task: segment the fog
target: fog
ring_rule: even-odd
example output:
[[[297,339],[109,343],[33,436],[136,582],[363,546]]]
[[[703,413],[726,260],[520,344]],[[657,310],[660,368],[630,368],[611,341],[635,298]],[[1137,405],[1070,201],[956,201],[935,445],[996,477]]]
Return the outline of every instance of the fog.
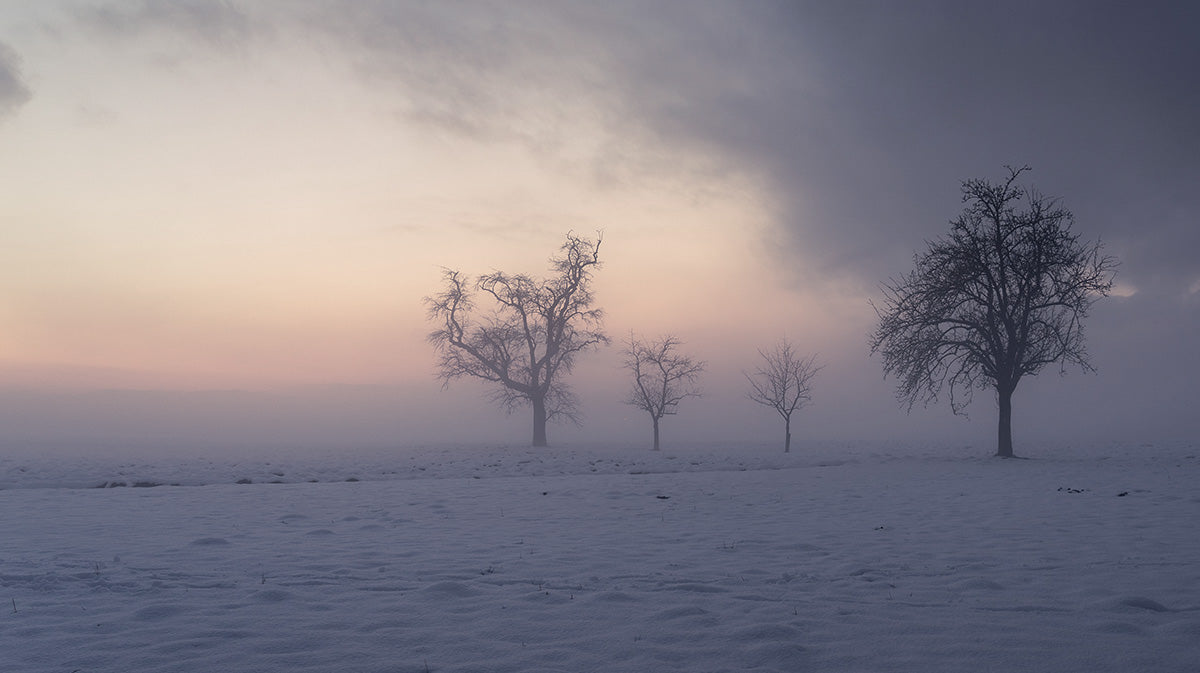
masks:
[[[489,398],[487,385],[466,379],[444,387],[431,377],[406,385],[312,385],[263,390],[34,390],[8,388],[0,391],[0,417],[6,451],[93,452],[226,455],[238,452],[395,450],[434,445],[527,445],[532,421],[528,408],[505,414]],[[1122,356],[1120,347],[1138,327],[1116,324],[1125,313],[1118,298],[1095,312],[1091,348],[1099,372],[1059,374],[1054,367],[1023,381],[1014,398],[1014,434],[1017,447],[1125,443],[1132,446],[1159,441],[1192,439],[1200,434],[1200,424],[1193,415],[1194,397],[1174,392],[1187,388],[1189,351],[1160,343],[1135,360]],[[798,446],[844,442],[924,442],[939,446],[960,445],[985,454],[995,447],[996,406],[991,391],[979,391],[966,416],[953,416],[945,403],[905,410],[894,398],[892,382],[883,379],[878,358],[869,357],[865,341],[818,355],[824,367],[814,381],[813,401],[794,415],[792,433]],[[692,351],[707,361],[700,399],[687,400],[661,423],[664,450],[692,444],[723,445],[782,443],[783,423],[774,411],[750,402],[743,373],[758,365],[753,347],[735,351],[692,344]],[[647,414],[622,402],[630,382],[615,346],[583,357],[570,380],[581,401],[581,424],[552,423],[549,433],[552,447],[603,443],[650,448],[651,424]],[[772,335],[763,334],[762,345],[768,347]]]
[[[996,409],[990,392],[980,391],[966,418],[952,416],[946,402],[906,411],[866,346],[881,282],[899,275],[960,210],[960,181],[1002,177],[1005,165],[1030,165],[1029,183],[1075,212],[1075,230],[1121,260],[1114,296],[1098,302],[1085,325],[1095,374],[1049,369],[1023,381],[1014,398],[1015,444],[1153,440],[1200,437],[1193,382],[1199,377],[1200,250],[1200,88],[1200,8],[1195,4],[766,2],[543,3],[62,2],[6,6],[0,13],[0,163],[8,196],[0,207],[0,447],[6,451],[183,452],[378,448],[529,441],[529,412],[502,413],[477,381],[438,382],[422,297],[436,291],[441,267],[540,273],[566,232],[605,232],[596,296],[610,336],[676,334],[707,366],[701,399],[688,400],[663,423],[663,445],[783,441],[781,420],[746,399],[743,372],[755,368],[756,352],[785,337],[825,364],[792,430],[797,442],[914,441],[970,446],[983,453],[994,442]],[[582,357],[570,381],[580,399],[583,424],[551,427],[550,443],[649,443],[650,420],[621,402],[628,379],[613,347]]]

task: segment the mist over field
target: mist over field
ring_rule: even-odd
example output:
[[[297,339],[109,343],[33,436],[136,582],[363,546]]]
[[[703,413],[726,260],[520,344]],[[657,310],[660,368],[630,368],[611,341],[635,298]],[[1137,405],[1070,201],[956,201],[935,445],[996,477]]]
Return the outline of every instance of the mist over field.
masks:
[[[743,372],[754,368],[758,351],[785,337],[824,363],[811,404],[797,416],[796,436],[811,439],[905,439],[986,446],[994,430],[994,400],[983,390],[964,421],[938,404],[904,413],[867,346],[882,283],[909,270],[914,256],[959,213],[962,180],[1002,177],[1004,165],[1033,167],[1024,180],[1075,213],[1075,231],[1121,261],[1112,295],[1096,304],[1085,325],[1095,374],[1046,372],[1021,384],[1013,406],[1017,442],[1196,437],[1194,336],[1200,326],[1197,127],[1195,8],[1178,2],[1098,9],[1086,3],[843,5],[828,3],[476,4],[219,2],[137,3],[26,3],[0,9],[0,162],[8,196],[0,213],[0,444],[5,450],[137,446],[185,452],[253,445],[400,446],[414,443],[518,441],[529,431],[522,411],[507,417],[472,380],[440,388],[423,297],[437,292],[441,270],[542,274],[565,233],[604,234],[594,291],[609,336],[674,334],[706,365],[702,392],[664,422],[664,441],[767,440],[779,434],[771,414],[747,401]],[[615,346],[582,355],[569,381],[578,394],[583,426],[552,425],[551,441],[632,441],[645,436],[647,421],[620,403],[628,381]]]

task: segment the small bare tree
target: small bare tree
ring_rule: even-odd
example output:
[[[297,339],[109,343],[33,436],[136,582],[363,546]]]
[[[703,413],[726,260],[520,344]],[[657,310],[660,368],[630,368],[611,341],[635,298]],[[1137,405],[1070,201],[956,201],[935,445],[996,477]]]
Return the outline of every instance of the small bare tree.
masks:
[[[785,339],[778,343],[772,351],[758,351],[764,362],[753,374],[744,374],[751,388],[747,396],[754,402],[775,409],[785,421],[785,452],[790,452],[791,439],[790,424],[793,413],[811,402],[812,379],[823,367],[816,364],[816,354],[805,357],[798,354],[790,342]]]
[[[668,335],[652,342],[641,339],[631,333],[624,350],[624,365],[635,377],[625,403],[647,412],[651,417],[653,428],[653,450],[660,450],[660,421],[667,415],[675,415],[678,404],[686,398],[701,396],[696,383],[706,364],[680,353],[676,350],[683,344],[676,336]]]
[[[1062,373],[1069,362],[1091,372],[1082,325],[1094,301],[1110,292],[1117,260],[1102,254],[1100,242],[1085,243],[1072,231],[1073,215],[1054,201],[1015,183],[1028,166],[1009,170],[1008,179],[995,185],[975,178],[962,184],[963,212],[952,222],[949,235],[931,242],[925,254],[914,258],[916,269],[883,285],[884,305],[876,308],[879,323],[871,338],[871,352],[882,354],[885,374],[898,378],[897,397],[911,409],[915,401],[933,402],[947,386],[953,413],[961,413],[971,400],[974,389],[995,389],[999,408],[997,456],[1012,457],[1011,398],[1022,377],[1035,375],[1046,365],[1057,362]]]
[[[599,264],[600,237],[592,241],[569,233],[558,257],[551,258],[552,277],[542,280],[497,271],[479,276],[473,283],[456,270],[444,270],[444,292],[425,298],[429,318],[440,325],[427,337],[437,350],[439,377],[447,384],[455,378],[472,377],[496,384],[494,399],[508,411],[528,403],[533,409],[533,446],[547,446],[546,422],[556,417],[576,419],[576,400],[561,378],[572,370],[576,356],[610,341],[601,329],[602,309],[594,308],[591,288],[592,272]],[[475,296],[478,291],[491,300],[495,309],[481,317],[476,313]]]

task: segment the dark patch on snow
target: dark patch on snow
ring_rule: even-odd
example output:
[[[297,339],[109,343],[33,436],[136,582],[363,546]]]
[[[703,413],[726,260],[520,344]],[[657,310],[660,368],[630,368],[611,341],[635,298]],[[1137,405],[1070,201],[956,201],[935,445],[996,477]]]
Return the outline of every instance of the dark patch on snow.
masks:
[[[1125,598],[1120,601],[1120,605],[1157,612],[1167,612],[1171,611],[1170,609],[1155,600],[1145,597],[1134,596]]]
[[[281,602],[289,599],[293,596],[288,592],[276,589],[257,591],[253,594],[253,598],[261,602],[272,602],[270,603]]]
[[[1145,630],[1135,625],[1125,622],[1106,622],[1096,627],[1096,630],[1103,633],[1116,634],[1139,635],[1145,635]]]
[[[200,538],[192,541],[191,544],[197,546],[203,546],[226,545],[230,544],[229,541],[224,538],[216,537],[206,537],[204,538]]]
[[[595,598],[595,600],[605,602],[617,602],[621,603],[632,602],[639,602],[640,599],[630,594],[620,591],[609,591],[598,594]]]

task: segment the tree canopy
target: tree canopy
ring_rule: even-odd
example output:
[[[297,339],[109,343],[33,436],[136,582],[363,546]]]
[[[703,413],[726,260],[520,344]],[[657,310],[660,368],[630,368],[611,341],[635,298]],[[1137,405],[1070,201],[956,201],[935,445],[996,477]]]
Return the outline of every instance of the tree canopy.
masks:
[[[633,381],[625,402],[648,413],[652,419],[653,433],[653,450],[660,450],[660,422],[666,416],[676,414],[679,403],[690,397],[700,397],[700,392],[696,383],[705,368],[705,363],[679,351],[682,341],[671,334],[652,341],[642,339],[631,334],[623,351],[624,365],[633,375]]]
[[[996,184],[975,178],[962,183],[962,201],[967,204],[946,235],[929,243],[927,252],[914,257],[914,269],[907,275],[883,284],[883,306],[875,306],[879,324],[871,337],[871,351],[882,356],[885,375],[897,379],[897,397],[911,409],[916,402],[933,403],[947,390],[953,412],[960,414],[972,399],[975,389],[994,388],[1000,409],[997,455],[1012,457],[1011,395],[1023,377],[1035,375],[1047,365],[1058,364],[1063,372],[1070,363],[1092,372],[1084,335],[1084,321],[1094,301],[1110,293],[1117,260],[1102,253],[1101,242],[1083,242],[1073,230],[1073,215],[1056,201],[1016,183],[1029,168],[1010,169],[1007,179]]]
[[[478,276],[473,282],[456,270],[443,270],[444,291],[425,298],[429,319],[439,326],[427,336],[437,351],[439,377],[446,383],[466,376],[495,384],[492,397],[508,411],[528,403],[533,409],[533,446],[547,446],[546,422],[557,417],[576,419],[577,401],[562,378],[571,372],[578,355],[610,341],[602,329],[603,310],[595,308],[591,285],[593,270],[599,266],[600,236],[594,241],[569,233],[557,256],[550,258],[551,276],[542,280],[498,271]],[[478,308],[477,297],[491,304],[490,312]]]
[[[750,387],[747,397],[758,404],[774,409],[785,421],[785,453],[790,452],[791,440],[791,422],[794,412],[811,402],[812,380],[822,368],[817,362],[816,355],[801,356],[791,342],[784,338],[770,351],[758,350],[763,362],[753,374],[744,373]]]

